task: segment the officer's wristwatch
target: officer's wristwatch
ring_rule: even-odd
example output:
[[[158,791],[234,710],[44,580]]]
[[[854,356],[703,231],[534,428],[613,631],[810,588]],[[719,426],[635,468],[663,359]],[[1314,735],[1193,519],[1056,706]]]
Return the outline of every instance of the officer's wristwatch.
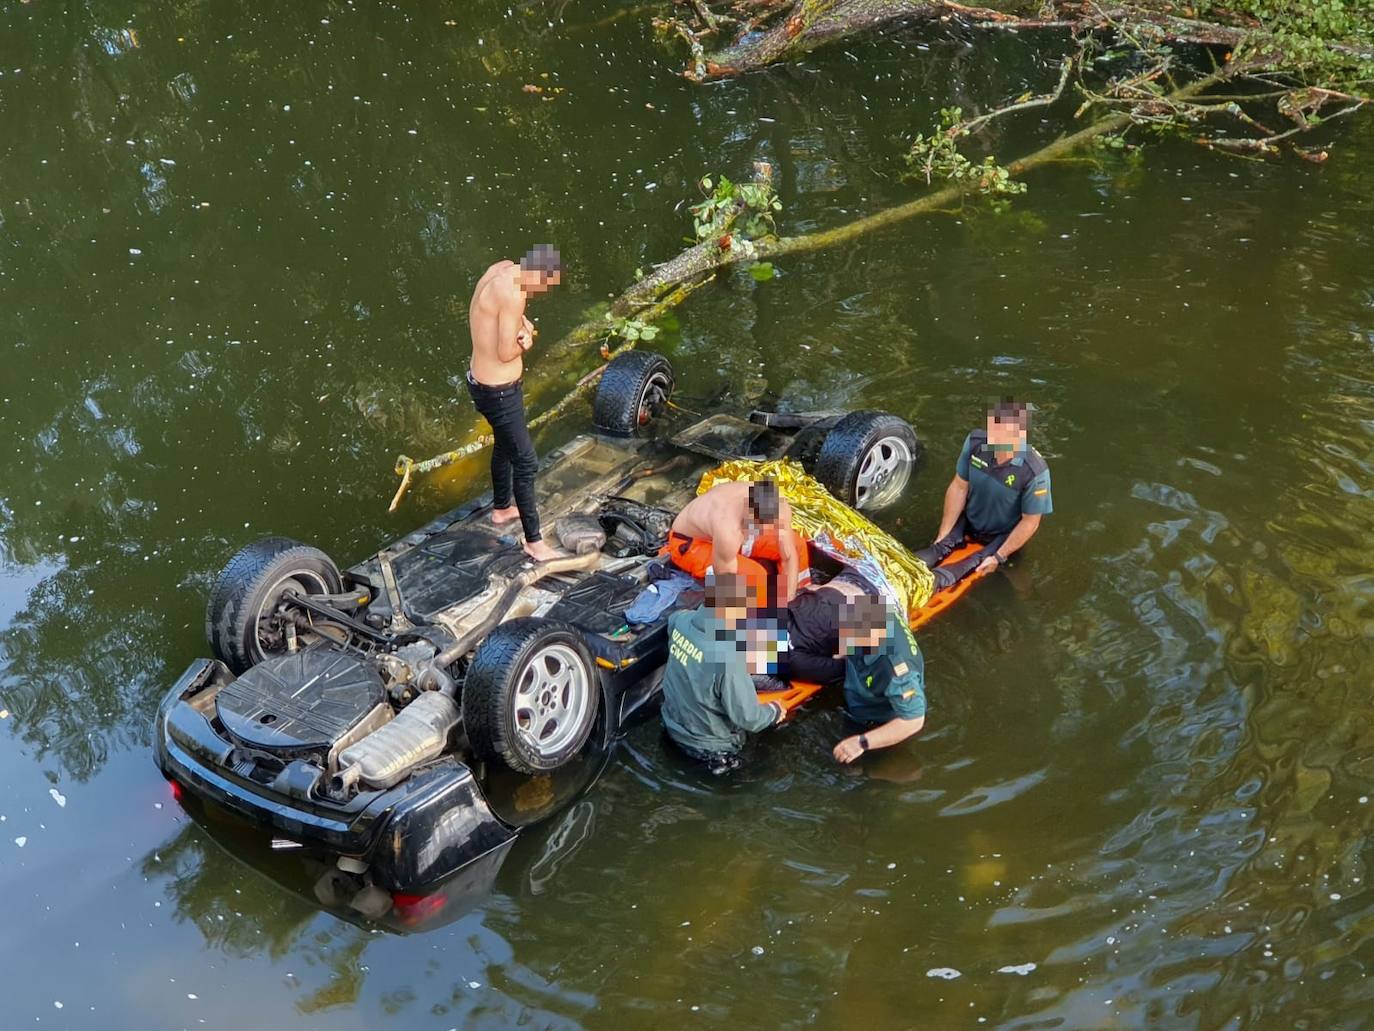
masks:
[[[860,734],[858,737],[858,742],[861,749],[864,753],[869,750],[869,743],[866,734]]]
[[[1005,565],[1008,560],[1000,552],[994,551],[994,556],[997,561],[999,567]]]

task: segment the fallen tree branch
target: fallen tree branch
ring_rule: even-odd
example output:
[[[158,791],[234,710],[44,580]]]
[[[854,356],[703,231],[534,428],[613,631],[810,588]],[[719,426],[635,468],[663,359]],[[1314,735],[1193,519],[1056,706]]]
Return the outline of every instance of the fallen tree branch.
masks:
[[[1196,142],[1210,149],[1239,153],[1275,154],[1280,150],[1275,144],[1310,130],[1311,126],[1303,122],[1286,131],[1259,138],[1247,137],[1199,137]],[[1322,119],[1323,123],[1352,114],[1364,107],[1368,101],[1358,100],[1346,107]],[[1251,120],[1252,124],[1259,125]]]
[[[672,309],[722,269],[741,262],[814,251],[846,243],[918,216],[940,212],[958,203],[975,188],[970,183],[956,182],[910,201],[830,229],[796,236],[747,241],[724,248],[714,239],[690,247],[621,294],[611,306],[611,313],[634,313],[647,323]],[[1133,122],[1131,113],[1114,113],[1072,134],[1062,137],[1005,167],[1017,176],[1059,160],[1098,136],[1119,131]],[[491,435],[482,433],[464,446],[420,462],[399,454],[394,472],[403,479],[388,510],[395,512],[416,474],[430,472],[477,453],[491,443]],[[571,355],[605,335],[605,320],[591,319],[574,328],[550,349],[549,356]],[[566,410],[598,381],[605,364],[582,376],[560,400],[529,422],[530,428],[538,428]],[[1223,69],[1178,89],[1169,99],[1186,100],[1225,80],[1229,73]],[[633,340],[607,353],[607,361],[636,346]],[[550,387],[558,380],[552,375],[543,381]],[[756,175],[771,174],[771,169],[756,169]]]
[[[1028,17],[947,0],[792,0],[788,11],[774,13],[764,24],[752,23],[741,26],[734,39],[715,52],[694,54],[693,65],[682,74],[693,81],[704,82],[759,69],[783,60],[797,58],[826,45],[899,20],[947,21],[954,17],[977,27],[1016,31],[1034,29],[1069,29],[1078,34],[1120,30],[1124,25],[1158,40],[1230,48],[1247,48],[1251,55],[1282,65],[1283,52],[1279,39],[1252,18],[1233,25],[1187,18],[1156,8],[1126,2],[1104,7],[1093,0],[1050,0],[1036,17]],[[1353,59],[1374,60],[1374,53],[1366,46],[1337,42],[1329,43],[1331,51]]]

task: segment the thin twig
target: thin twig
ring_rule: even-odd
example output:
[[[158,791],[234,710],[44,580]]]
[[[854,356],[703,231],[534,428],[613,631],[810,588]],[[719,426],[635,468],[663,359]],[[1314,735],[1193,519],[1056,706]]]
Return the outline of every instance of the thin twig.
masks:
[[[1317,126],[1312,124],[1301,124],[1284,132],[1261,138],[1227,138],[1221,137],[1200,139],[1199,142],[1210,148],[1219,148],[1223,150],[1258,151],[1265,153],[1275,153],[1279,149],[1273,145],[1298,134],[1309,131]],[[1321,118],[1317,125],[1354,113],[1366,105],[1367,101],[1358,99],[1356,102],[1328,116]]]
[[[1077,55],[1065,56],[1061,63],[1061,74],[1057,85],[1051,93],[1045,94],[997,109],[963,123],[961,127],[970,134],[997,117],[1026,109],[1048,106],[1056,102],[1062,95],[1074,66],[1082,53],[1081,48]]]

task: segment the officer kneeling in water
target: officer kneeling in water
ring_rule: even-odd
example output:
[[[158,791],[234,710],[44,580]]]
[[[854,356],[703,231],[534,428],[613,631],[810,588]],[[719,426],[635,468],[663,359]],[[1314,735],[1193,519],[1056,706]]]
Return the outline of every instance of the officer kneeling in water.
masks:
[[[994,404],[987,413],[985,428],[969,433],[956,464],[956,472],[946,490],[940,526],[933,545],[915,553],[933,571],[936,589],[946,588],[975,572],[987,573],[1006,563],[1012,554],[1025,545],[1038,530],[1042,516],[1053,513],[1049,465],[1028,442],[1030,407],[1024,402],[1007,399]],[[973,556],[942,566],[941,562],[968,540],[984,545]]]
[[[706,765],[714,773],[724,773],[741,765],[739,755],[749,732],[758,732],[781,722],[787,713],[777,702],[759,703],[746,661],[746,637],[742,627],[749,614],[749,586],[743,575],[719,572],[706,577],[704,606],[692,612],[676,612],[669,620],[669,654],[663,678],[662,720],[670,738],[686,755]]]
[[[870,750],[891,747],[923,730],[926,710],[923,657],[905,621],[881,599],[865,595],[845,599],[840,610],[840,651],[846,656],[844,685],[845,709],[849,717],[867,729],[841,740],[832,753],[840,763],[849,763]]]

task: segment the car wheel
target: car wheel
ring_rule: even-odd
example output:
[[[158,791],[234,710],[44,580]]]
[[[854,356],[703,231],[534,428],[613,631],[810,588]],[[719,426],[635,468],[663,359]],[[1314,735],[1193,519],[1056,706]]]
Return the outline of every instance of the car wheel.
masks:
[[[463,688],[462,709],[465,728],[474,751],[482,759],[498,759],[516,771],[532,774],[553,770],[570,760],[585,744],[596,722],[601,689],[594,661],[578,630],[563,622],[524,616],[498,626],[477,649],[468,668]]]
[[[836,498],[860,510],[878,510],[889,506],[900,498],[911,478],[921,451],[920,443],[913,429],[905,420],[885,412],[863,410],[849,413],[827,432],[815,464],[815,475]]]
[[[225,566],[212,589],[207,609],[207,638],[215,655],[238,675],[274,653],[285,651],[285,640],[275,611],[287,592],[294,591],[304,595],[341,593],[343,580],[335,563],[324,552],[288,538],[270,537],[255,541],[238,552]]]
[[[674,381],[671,365],[662,355],[649,351],[632,350],[617,356],[606,368],[597,389],[593,407],[594,425],[603,432],[623,436],[632,436],[660,415],[667,405],[673,389]]]

